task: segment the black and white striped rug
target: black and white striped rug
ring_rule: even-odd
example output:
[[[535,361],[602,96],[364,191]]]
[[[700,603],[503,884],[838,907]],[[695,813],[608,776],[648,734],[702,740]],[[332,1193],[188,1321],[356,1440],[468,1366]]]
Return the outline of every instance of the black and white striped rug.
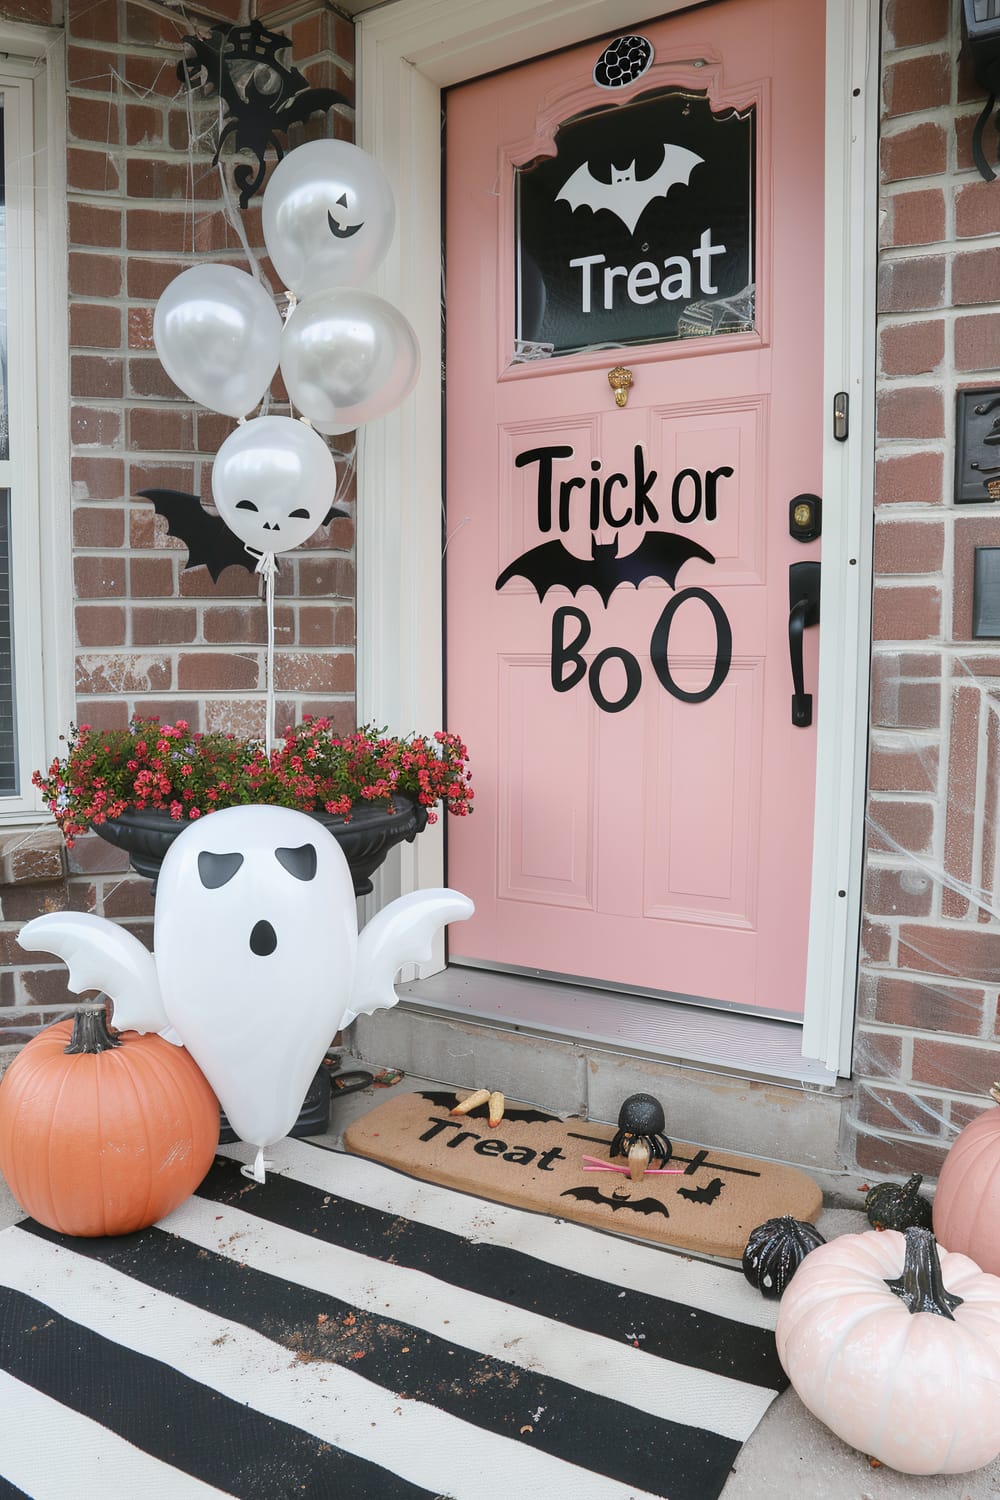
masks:
[[[775,1307],[751,1289],[738,1271],[419,1182],[372,1162],[290,1139],[273,1149],[274,1168],[260,1187],[239,1173],[240,1146],[227,1149],[195,1196],[158,1226],[133,1236],[91,1241],[60,1237],[28,1220],[0,1234],[0,1497],[26,1495],[33,1500],[178,1500],[215,1494],[265,1500],[483,1500],[484,1495],[569,1500],[714,1500],[744,1442],[785,1382],[774,1348]]]

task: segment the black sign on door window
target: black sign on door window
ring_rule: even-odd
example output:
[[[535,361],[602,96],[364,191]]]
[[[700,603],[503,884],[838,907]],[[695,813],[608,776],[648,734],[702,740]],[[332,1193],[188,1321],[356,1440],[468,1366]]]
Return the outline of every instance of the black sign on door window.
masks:
[[[556,155],[516,169],[516,348],[523,353],[567,353],[595,345],[620,346],[747,330],[754,328],[755,110],[713,112],[707,97],[671,92],[575,119],[558,130]]]

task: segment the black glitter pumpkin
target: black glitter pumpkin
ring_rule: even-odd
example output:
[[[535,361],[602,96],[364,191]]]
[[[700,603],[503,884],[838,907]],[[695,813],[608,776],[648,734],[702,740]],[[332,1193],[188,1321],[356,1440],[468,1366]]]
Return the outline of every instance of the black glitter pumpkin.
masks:
[[[932,1224],[932,1206],[930,1201],[919,1196],[919,1189],[923,1179],[921,1174],[915,1173],[902,1185],[890,1182],[878,1184],[870,1189],[865,1200],[865,1209],[869,1221],[874,1229],[892,1229],[902,1232],[911,1227],[930,1228]]]
[[[768,1220],[752,1231],[742,1256],[742,1269],[747,1280],[767,1298],[780,1298],[799,1265],[808,1253],[827,1241],[812,1223],[798,1221],[788,1215]]]

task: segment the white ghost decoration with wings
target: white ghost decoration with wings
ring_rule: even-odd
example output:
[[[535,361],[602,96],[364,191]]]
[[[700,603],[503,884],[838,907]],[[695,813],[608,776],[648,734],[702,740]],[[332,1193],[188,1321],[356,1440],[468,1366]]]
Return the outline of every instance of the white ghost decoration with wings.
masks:
[[[237,1136],[258,1148],[252,1175],[264,1180],[264,1148],[286,1135],[294,1123],[310,1083],[334,1035],[357,1016],[396,1004],[395,977],[404,962],[430,959],[433,940],[445,924],[472,916],[473,903],[459,892],[445,888],[416,892],[393,901],[358,932],[355,897],[347,860],[332,833],[304,813],[269,805],[223,809],[187,826],[166,854],[158,880],[152,954],[131,934],[104,918],[80,913],[52,913],[29,921],[18,936],[22,948],[58,954],[68,966],[73,991],[97,988],[111,996],[116,1028],[158,1032],[187,1047],[211,1084]]]

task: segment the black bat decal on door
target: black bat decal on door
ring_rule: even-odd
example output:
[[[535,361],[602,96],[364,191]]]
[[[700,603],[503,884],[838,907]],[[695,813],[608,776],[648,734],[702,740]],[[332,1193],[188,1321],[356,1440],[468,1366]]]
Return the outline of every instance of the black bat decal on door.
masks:
[[[669,1219],[669,1211],[663,1203],[651,1196],[636,1200],[604,1194],[595,1186],[588,1185],[563,1191],[562,1196],[569,1196],[580,1201],[608,1204],[614,1213],[622,1208],[627,1208],[645,1216],[654,1213],[658,1213]]]
[[[624,556],[619,556],[617,535],[610,544],[591,543],[592,559],[582,559],[569,552],[560,540],[549,541],[531,549],[513,562],[499,575],[495,586],[498,591],[515,576],[524,577],[536,589],[540,602],[550,588],[562,584],[574,595],[585,586],[596,589],[606,608],[614,590],[622,584],[637,586],[648,577],[662,578],[673,588],[680,568],[688,561],[697,558],[714,565],[714,556],[687,536],[670,532],[647,531],[638,547]]]
[[[636,179],[634,161],[625,169],[612,168],[610,184],[593,176],[589,162],[585,162],[572,173],[556,197],[556,201],[566,201],[574,211],[580,207],[587,207],[594,213],[605,210],[615,215],[632,235],[642,214],[655,197],[666,197],[671,187],[677,184],[688,185],[692,170],[705,159],[686,149],[665,143],[663,160],[655,172],[643,179]]]
[[[205,510],[198,496],[165,489],[149,489],[138,492],[139,496],[152,501],[156,512],[167,521],[168,533],[184,543],[189,550],[184,569],[205,565],[215,583],[226,566],[239,565],[254,573],[258,559],[247,551],[244,545],[219,516]],[[326,524],[335,517],[343,517],[347,513],[332,506],[322,524]]]

